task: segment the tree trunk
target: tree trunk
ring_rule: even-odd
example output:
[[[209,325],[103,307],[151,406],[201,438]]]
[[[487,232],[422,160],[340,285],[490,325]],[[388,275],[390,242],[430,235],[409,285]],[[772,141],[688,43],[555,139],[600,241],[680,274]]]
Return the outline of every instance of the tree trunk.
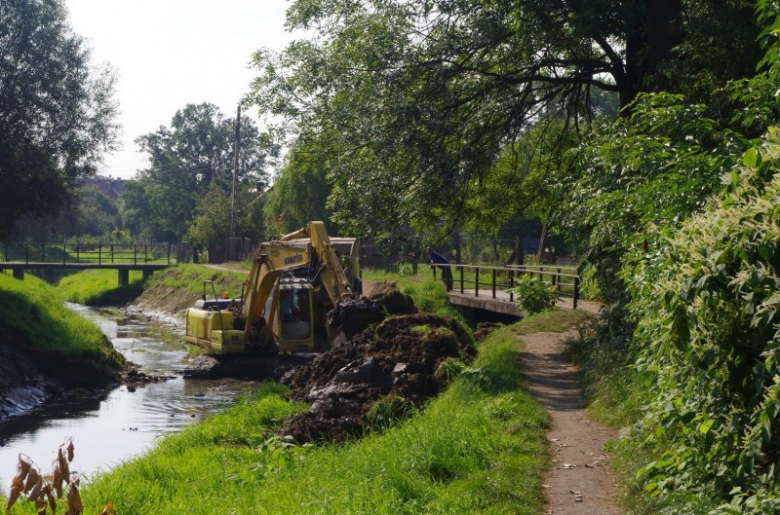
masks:
[[[634,0],[639,22],[628,28],[626,36],[626,61],[625,68],[626,81],[620,93],[620,107],[625,107],[633,101],[639,92],[653,90],[647,81],[648,77],[658,70],[658,66],[671,55],[674,49],[682,42],[684,35],[682,8],[682,0]],[[628,115],[628,111],[624,109],[623,114]]]

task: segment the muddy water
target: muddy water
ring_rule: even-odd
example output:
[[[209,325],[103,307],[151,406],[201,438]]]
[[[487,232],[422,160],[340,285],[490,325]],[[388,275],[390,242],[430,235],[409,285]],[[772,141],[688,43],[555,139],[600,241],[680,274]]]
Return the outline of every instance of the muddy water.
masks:
[[[255,383],[228,379],[208,380],[185,380],[179,376],[168,381],[140,386],[133,392],[123,385],[96,397],[77,397],[59,400],[33,415],[15,418],[0,427],[0,491],[7,492],[19,453],[25,453],[47,473],[57,448],[66,437],[74,437],[76,455],[71,467],[88,478],[148,449],[160,435],[177,431],[221,410],[238,396],[250,392]],[[179,342],[180,330],[175,326],[100,312],[72,304],[73,309],[97,323],[119,351],[129,360],[139,365],[144,372],[156,374],[172,374],[186,366],[187,347]]]

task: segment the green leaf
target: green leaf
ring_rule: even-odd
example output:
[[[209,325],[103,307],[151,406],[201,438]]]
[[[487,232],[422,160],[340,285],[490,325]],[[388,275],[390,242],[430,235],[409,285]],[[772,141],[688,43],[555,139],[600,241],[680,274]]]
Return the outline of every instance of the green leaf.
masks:
[[[705,435],[708,434],[714,423],[714,420],[710,419],[708,419],[701,423],[698,428],[701,433]]]
[[[744,153],[743,158],[743,164],[750,168],[756,168],[759,163],[760,163],[758,150],[755,146],[750,148]]]

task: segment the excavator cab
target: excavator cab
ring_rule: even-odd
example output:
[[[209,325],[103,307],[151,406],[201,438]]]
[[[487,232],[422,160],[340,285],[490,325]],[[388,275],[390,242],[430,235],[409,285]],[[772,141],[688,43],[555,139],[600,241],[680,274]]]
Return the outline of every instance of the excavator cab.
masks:
[[[281,278],[278,288],[278,310],[276,314],[274,333],[278,335],[278,344],[280,352],[312,352],[314,348],[314,313],[312,297],[313,287],[307,280],[292,278]]]

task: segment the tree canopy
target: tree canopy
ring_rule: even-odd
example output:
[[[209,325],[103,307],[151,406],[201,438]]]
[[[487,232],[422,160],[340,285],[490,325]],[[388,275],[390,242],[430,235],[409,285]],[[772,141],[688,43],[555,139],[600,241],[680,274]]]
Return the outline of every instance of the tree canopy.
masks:
[[[118,128],[114,121],[117,109],[113,96],[114,74],[110,69],[95,70],[90,67],[89,51],[81,37],[74,33],[68,24],[63,0],[4,0],[0,5],[0,156],[0,238],[9,239],[16,221],[26,215],[37,217],[53,214],[66,204],[79,177],[94,173],[103,152],[114,148]]]
[[[518,144],[541,119],[561,118],[564,131],[583,132],[595,116],[630,106],[638,93],[660,90],[684,91],[697,100],[728,80],[751,76],[759,57],[753,2],[692,0],[637,1],[591,0],[586,1],[532,0],[517,2],[429,0],[423,1],[296,0],[288,11],[288,27],[307,30],[312,37],[294,42],[280,55],[260,51],[254,60],[260,74],[254,85],[253,98],[263,111],[284,117],[295,125],[294,137],[299,150],[326,154],[336,220],[368,222],[354,228],[361,233],[376,226],[376,219],[395,226],[414,219],[421,227],[464,216],[464,202],[484,186],[506,149]],[[731,44],[712,47],[712,38],[726,32]]]
[[[149,167],[139,173],[134,184],[128,186],[124,199],[127,224],[134,234],[140,234],[157,239],[177,240],[185,236],[195,218],[210,210],[198,204],[213,201],[226,202],[224,197],[212,192],[216,190],[231,192],[234,165],[235,119],[225,117],[213,103],[189,104],[175,114],[169,127],[161,127],[156,131],[142,136],[136,141],[149,156]],[[251,119],[243,119],[241,126],[241,146],[238,181],[240,191],[253,191],[257,196],[267,188],[269,180],[267,168],[278,155],[279,149],[268,134],[261,133]],[[228,218],[221,221],[229,231],[229,205]],[[202,236],[204,226],[197,233]]]

